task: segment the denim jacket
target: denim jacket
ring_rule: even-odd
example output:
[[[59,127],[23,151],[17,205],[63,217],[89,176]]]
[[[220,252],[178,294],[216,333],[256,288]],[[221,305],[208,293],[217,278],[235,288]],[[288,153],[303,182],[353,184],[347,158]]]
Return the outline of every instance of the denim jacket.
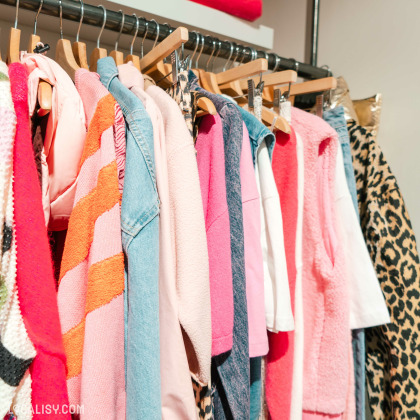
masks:
[[[159,253],[159,201],[157,192],[154,157],[153,128],[152,123],[141,101],[119,81],[117,68],[111,56],[98,60],[98,72],[103,84],[115,98],[122,110],[126,124],[126,162],[121,214],[122,244],[126,258],[125,315],[125,344],[127,407],[126,415],[128,419],[149,419],[153,420],[161,418],[159,323],[159,295],[158,291]]]
[[[241,116],[248,130],[251,146],[251,148],[254,166],[256,161],[257,151],[263,141],[265,138],[269,154],[271,160],[275,144],[275,137],[273,133],[261,122],[253,115],[251,113],[239,106],[237,106],[241,114]]]

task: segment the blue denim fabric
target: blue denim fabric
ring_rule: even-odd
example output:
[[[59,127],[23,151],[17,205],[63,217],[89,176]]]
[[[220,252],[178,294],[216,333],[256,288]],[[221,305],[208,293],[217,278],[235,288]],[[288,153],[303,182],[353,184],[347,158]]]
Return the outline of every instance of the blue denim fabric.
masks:
[[[214,414],[214,418],[218,420],[230,419],[239,420],[246,420],[250,418],[250,370],[247,309],[245,268],[241,186],[240,173],[240,160],[243,136],[243,122],[240,114],[235,104],[221,96],[210,93],[199,87],[194,73],[190,72],[189,76],[191,89],[199,92],[212,100],[222,120],[225,151],[225,168],[228,209],[230,222],[232,267],[234,298],[234,322],[232,350],[212,359],[212,371]]]
[[[254,166],[255,166],[256,157],[258,149],[264,139],[266,140],[267,146],[271,160],[275,144],[275,137],[273,133],[261,122],[253,115],[239,106],[237,106],[241,114],[241,116],[246,126],[249,133],[252,154]]]
[[[273,133],[253,115],[239,106],[237,106],[241,114],[241,116],[248,130],[254,167],[256,162],[257,152],[263,140],[265,140],[268,148],[270,158],[271,160],[276,139]],[[262,383],[261,370],[262,358],[260,357],[250,358],[250,370],[251,379],[250,388],[250,404],[251,420],[258,420],[260,413],[261,405]]]
[[[260,416],[261,409],[262,381],[262,357],[254,357],[250,359],[250,420],[258,420]]]
[[[126,123],[126,158],[125,175],[121,213],[122,242],[126,259],[125,286],[124,296],[125,304],[125,341],[127,405],[126,412],[126,419],[148,419],[153,420],[161,418],[160,377],[159,314],[158,272],[159,268],[159,202],[156,183],[154,156],[153,131],[152,123],[141,101],[119,81],[117,68],[111,56],[98,60],[98,71],[102,83],[114,97],[121,107]]]
[[[357,198],[357,192],[354,172],[351,153],[349,137],[343,107],[338,107],[324,112],[324,120],[327,122],[337,131],[343,156],[347,183],[357,215],[359,216],[359,212]],[[364,329],[352,330],[352,340],[354,363],[356,403],[356,420],[365,420],[365,386],[366,382],[365,365],[365,336]]]

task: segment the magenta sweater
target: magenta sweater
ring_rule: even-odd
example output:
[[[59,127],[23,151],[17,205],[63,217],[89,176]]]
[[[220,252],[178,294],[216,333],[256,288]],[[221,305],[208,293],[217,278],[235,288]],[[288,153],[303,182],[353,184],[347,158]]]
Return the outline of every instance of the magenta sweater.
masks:
[[[232,348],[233,330],[233,293],[230,238],[230,226],[226,194],[223,130],[222,123],[219,115],[206,115],[201,121],[196,143],[197,159],[206,228],[209,263],[211,305],[212,329],[212,357],[228,351]]]
[[[9,66],[9,73],[13,101],[17,119],[14,152],[14,170],[15,178],[13,186],[15,201],[15,227],[17,247],[17,283],[22,314],[28,334],[36,350],[36,356],[30,367],[32,382],[32,403],[35,413],[32,419],[55,419],[59,420],[70,419],[66,381],[66,359],[62,339],[57,304],[57,298],[50,251],[42,205],[41,190],[34,158],[29,122],[27,72],[21,63],[14,63]],[[42,406],[53,405],[60,408],[53,414],[42,414]]]

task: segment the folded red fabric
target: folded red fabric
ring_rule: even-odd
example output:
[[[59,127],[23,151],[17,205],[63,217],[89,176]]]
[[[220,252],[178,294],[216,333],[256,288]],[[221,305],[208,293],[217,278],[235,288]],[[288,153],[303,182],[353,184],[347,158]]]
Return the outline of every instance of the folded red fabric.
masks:
[[[222,0],[189,0],[203,5],[219,10],[238,17],[246,20],[253,21],[261,17],[262,13],[262,0],[232,0],[228,1]]]

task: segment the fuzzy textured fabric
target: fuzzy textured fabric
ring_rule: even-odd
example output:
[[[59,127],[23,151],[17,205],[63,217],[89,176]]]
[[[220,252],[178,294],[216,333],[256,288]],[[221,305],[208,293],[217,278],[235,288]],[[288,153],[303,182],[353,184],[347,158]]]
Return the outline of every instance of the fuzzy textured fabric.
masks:
[[[204,116],[200,124],[196,143],[197,159],[204,212],[206,219],[207,242],[209,257],[211,304],[212,314],[212,357],[227,352],[232,348],[233,336],[233,294],[232,271],[230,249],[230,228],[228,208],[226,196],[225,163],[224,157],[223,128],[220,116]]]
[[[13,168],[13,152],[16,124],[16,117],[13,106],[7,67],[4,63],[0,63],[0,198],[1,202],[0,215],[0,362],[0,418],[4,417],[12,405],[20,404],[15,410],[23,420],[32,418],[31,411],[31,380],[28,368],[36,354],[34,347],[30,341],[22,318],[16,281],[16,239],[14,229]]]
[[[291,304],[293,315],[295,304],[296,266],[296,238],[298,214],[298,174],[297,141],[295,133],[292,129],[290,136],[278,130],[276,137],[276,143],[273,153],[272,164],[274,177],[280,198],[283,228]],[[267,357],[266,376],[266,400],[269,413],[272,419],[289,419],[290,415],[292,395],[293,368],[294,352],[294,332],[281,332],[276,333],[269,333],[269,352]]]
[[[43,211],[41,193],[32,145],[28,104],[28,77],[25,68],[19,63],[14,63],[9,66],[12,96],[17,120],[14,151],[13,170],[16,175],[13,185],[13,191],[15,199],[15,225],[17,249],[17,284],[23,318],[30,338],[36,350],[36,356],[30,367],[32,383],[32,404],[34,411],[33,420],[46,419],[51,416],[40,413],[40,406],[48,404],[63,407],[68,405],[68,399],[66,381],[66,361],[62,338],[57,305],[57,298],[50,250]],[[70,419],[70,414],[61,411],[53,415],[56,420]]]
[[[337,134],[324,120],[293,107],[292,112],[292,121],[294,129],[302,136],[304,148],[305,184],[305,197],[303,219],[303,282],[302,286],[304,307],[305,334],[304,339],[304,372],[303,411],[312,416],[339,415],[345,412],[350,371],[349,362],[349,337],[350,331],[349,318],[350,314],[348,286],[344,276],[344,256],[335,231],[336,223],[334,202],[335,168],[338,143]]]
[[[124,339],[124,309],[123,302],[124,280],[124,258],[122,248],[120,226],[120,202],[119,181],[114,142],[115,100],[101,84],[96,74],[79,71],[76,75],[76,85],[85,104],[89,128],[80,166],[79,180],[76,190],[74,206],[70,219],[61,266],[58,299],[63,336],[67,359],[67,381],[70,404],[82,404],[84,409],[80,419],[125,418]]]
[[[211,351],[211,306],[207,242],[198,169],[196,160],[193,140],[188,130],[178,104],[163,90],[151,89],[150,94],[158,106],[164,119],[169,185],[169,195],[171,210],[171,233],[175,254],[175,267],[179,305],[179,320],[183,329],[185,346],[188,358],[190,370],[200,384],[207,385],[210,379]]]

